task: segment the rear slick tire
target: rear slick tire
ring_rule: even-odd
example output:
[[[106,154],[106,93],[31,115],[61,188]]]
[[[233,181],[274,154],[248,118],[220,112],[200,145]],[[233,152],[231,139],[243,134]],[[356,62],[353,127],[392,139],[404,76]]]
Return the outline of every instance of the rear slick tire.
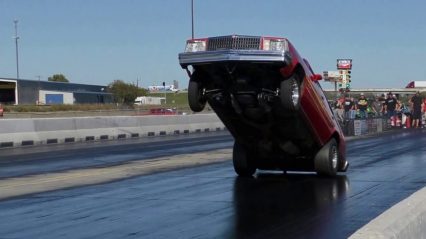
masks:
[[[338,144],[334,138],[332,138],[329,142],[322,147],[315,157],[314,161],[315,169],[318,175],[331,177],[336,176],[338,170],[339,160]]]
[[[188,102],[190,109],[194,112],[200,112],[204,109],[206,104],[206,100],[203,94],[203,88],[202,88],[200,83],[192,80],[190,80],[188,88]]]
[[[250,177],[256,172],[256,168],[252,159],[248,153],[246,148],[241,144],[236,141],[234,142],[233,153],[233,163],[234,169],[237,174],[242,177]]]

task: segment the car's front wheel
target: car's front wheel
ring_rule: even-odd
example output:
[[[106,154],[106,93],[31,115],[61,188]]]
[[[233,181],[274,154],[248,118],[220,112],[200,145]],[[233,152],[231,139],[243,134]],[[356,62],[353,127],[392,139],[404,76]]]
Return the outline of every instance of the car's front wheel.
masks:
[[[201,112],[205,107],[207,101],[204,95],[204,90],[202,87],[200,82],[195,81],[191,79],[189,83],[188,90],[188,103],[190,107],[191,110],[195,112]]]
[[[245,177],[249,177],[253,175],[255,173],[256,169],[255,163],[253,159],[253,155],[248,152],[248,151],[244,145],[236,141],[234,142],[233,153],[233,164],[235,172],[240,176]]]
[[[315,169],[318,175],[329,176],[334,176],[337,174],[339,161],[339,156],[338,145],[335,139],[333,137],[329,142],[322,147],[315,157],[314,161]]]

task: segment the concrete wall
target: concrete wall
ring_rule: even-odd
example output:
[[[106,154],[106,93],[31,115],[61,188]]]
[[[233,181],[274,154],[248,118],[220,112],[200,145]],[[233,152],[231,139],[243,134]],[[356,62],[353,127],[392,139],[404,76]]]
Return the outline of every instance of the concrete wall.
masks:
[[[350,239],[382,238],[391,238],[398,239],[415,238],[417,239],[426,238],[426,187],[425,187],[389,209],[353,234]]]
[[[93,117],[57,118],[25,119],[0,119],[0,147],[6,147],[73,142],[125,138],[161,135],[179,134],[210,131],[224,130],[224,126],[220,121],[215,114],[197,114],[193,115],[153,116],[130,116]]]

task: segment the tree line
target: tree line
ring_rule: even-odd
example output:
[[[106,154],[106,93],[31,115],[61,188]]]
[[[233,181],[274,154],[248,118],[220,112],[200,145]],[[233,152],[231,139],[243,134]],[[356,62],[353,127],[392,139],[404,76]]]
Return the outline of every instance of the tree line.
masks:
[[[124,104],[133,105],[134,102],[137,96],[144,96],[148,93],[147,89],[141,88],[133,84],[124,82],[125,81],[119,80],[114,80],[113,82],[108,85],[108,92],[112,93],[113,95],[114,102],[121,104]]]

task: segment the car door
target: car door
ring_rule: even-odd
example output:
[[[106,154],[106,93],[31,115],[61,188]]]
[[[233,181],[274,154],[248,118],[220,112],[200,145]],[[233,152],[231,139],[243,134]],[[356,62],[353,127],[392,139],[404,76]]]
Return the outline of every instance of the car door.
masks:
[[[335,127],[333,118],[334,116],[331,110],[326,98],[318,81],[312,79],[314,74],[307,61],[305,60],[306,65],[308,69],[304,70],[307,72],[305,79],[304,86],[304,94],[302,98],[302,108],[304,113],[311,125],[311,127],[315,134],[320,144],[324,144],[330,137],[333,132]]]

